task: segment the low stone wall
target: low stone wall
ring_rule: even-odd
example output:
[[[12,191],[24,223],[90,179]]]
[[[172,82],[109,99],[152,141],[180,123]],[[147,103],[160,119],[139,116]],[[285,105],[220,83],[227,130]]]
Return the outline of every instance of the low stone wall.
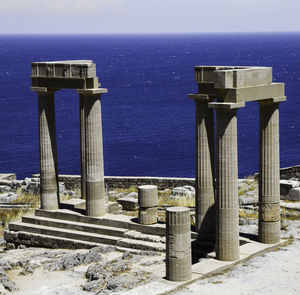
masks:
[[[163,190],[163,189],[177,187],[187,185],[195,187],[195,178],[186,178],[164,177],[150,177],[110,176],[105,176],[105,183],[108,187],[109,191],[115,188],[128,188],[132,186],[136,186],[150,184],[158,186],[158,189]],[[80,175],[59,175],[59,181],[64,182],[66,190],[73,190],[81,187],[80,179]],[[280,169],[280,179],[300,178],[300,165],[296,166],[290,167]],[[39,174],[34,174],[33,177],[39,177]],[[255,175],[258,176],[258,174]]]
[[[137,177],[109,176],[105,176],[105,183],[108,187],[109,191],[116,188],[130,188],[128,187],[150,184],[155,185],[161,190],[168,188],[170,188],[187,185],[194,186],[195,184],[195,178],[185,178],[151,177]],[[66,190],[72,190],[80,188],[81,184],[80,175],[59,175],[59,181],[64,182]],[[31,177],[39,177],[39,174],[35,174]]]

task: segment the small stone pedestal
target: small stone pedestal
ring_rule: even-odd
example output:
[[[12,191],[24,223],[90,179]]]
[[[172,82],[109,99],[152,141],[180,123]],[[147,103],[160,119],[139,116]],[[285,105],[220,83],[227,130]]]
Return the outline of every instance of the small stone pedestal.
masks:
[[[186,281],[191,279],[192,274],[191,244],[190,219],[190,212],[189,208],[181,207],[172,207],[166,209],[166,276],[167,280],[174,281]]]
[[[139,211],[138,222],[141,224],[148,225],[157,223],[157,215],[158,197],[158,193],[157,186],[153,185],[143,185],[138,187],[138,195]]]

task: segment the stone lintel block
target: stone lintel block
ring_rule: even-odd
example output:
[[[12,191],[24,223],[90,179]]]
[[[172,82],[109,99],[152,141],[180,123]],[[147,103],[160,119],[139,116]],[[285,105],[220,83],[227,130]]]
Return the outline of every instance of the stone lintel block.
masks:
[[[141,207],[139,208],[138,221],[140,224],[149,225],[157,223],[157,207],[145,208]]]
[[[280,242],[280,221],[272,222],[266,222],[260,221],[259,223],[259,227],[258,229],[259,233],[258,238],[259,236],[259,242],[265,243],[268,244],[274,244]]]
[[[277,103],[281,102],[286,101],[286,96],[281,96],[283,97],[275,97],[264,100],[260,100],[259,103],[262,104],[270,104]]]
[[[39,77],[31,76],[32,82],[32,86],[35,87],[41,87],[59,89],[63,88],[68,89],[94,89],[99,87],[98,79],[97,77],[83,78],[75,78],[53,77]]]
[[[93,89],[77,89],[77,93],[88,96],[89,95],[93,95],[107,93],[108,91],[108,89],[106,88],[97,88]]]
[[[259,208],[260,220],[264,222],[275,222],[280,220],[280,204],[278,203],[270,203],[268,204],[260,204]]]
[[[39,62],[31,62],[32,68],[32,77],[46,77],[81,78],[87,78],[96,77],[96,64],[94,64],[92,60],[73,60],[69,61],[61,61]]]
[[[158,190],[157,186],[153,185],[141,185],[143,186],[138,186],[138,198],[139,206],[145,208],[149,207],[153,207],[158,206]]]
[[[208,105],[209,108],[220,109],[227,110],[231,110],[240,108],[245,107],[245,103],[243,102],[236,103],[220,102],[210,102]]]
[[[221,89],[217,89],[217,97],[223,101],[228,102],[232,102],[236,103],[239,102],[258,101],[280,97],[285,97],[284,88],[284,83],[272,83],[270,84],[247,87],[235,88]]]
[[[30,91],[33,91],[41,94],[45,93],[46,94],[50,92],[54,92],[61,89],[57,88],[58,89],[53,88],[39,87],[32,87],[31,86]]]
[[[232,88],[253,86],[269,84],[272,83],[272,67],[262,67],[240,66],[195,66],[195,79],[197,83],[214,83],[215,88]]]
[[[215,88],[232,88],[245,87],[263,85],[272,83],[272,67],[247,67],[243,68],[235,69],[214,70],[214,80]]]

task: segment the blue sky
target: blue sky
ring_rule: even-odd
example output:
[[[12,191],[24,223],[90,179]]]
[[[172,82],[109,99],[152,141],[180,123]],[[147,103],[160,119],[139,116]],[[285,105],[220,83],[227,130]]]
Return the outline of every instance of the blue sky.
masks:
[[[0,33],[35,33],[39,34],[52,33],[170,33],[234,32],[271,32],[300,31],[300,0],[166,0],[0,0]]]

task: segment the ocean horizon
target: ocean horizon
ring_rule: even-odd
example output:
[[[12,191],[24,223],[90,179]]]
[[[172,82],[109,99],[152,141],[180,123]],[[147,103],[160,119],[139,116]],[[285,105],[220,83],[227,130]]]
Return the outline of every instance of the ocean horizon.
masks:
[[[197,85],[194,79],[194,65],[273,66],[273,81],[285,83],[287,101],[280,104],[280,143],[281,167],[300,165],[300,33],[209,33],[205,34],[157,34],[53,35],[0,35],[0,135],[0,173],[16,173],[19,179],[30,176],[39,172],[39,158],[37,94],[30,91],[31,62],[42,61],[85,59],[93,60],[96,64],[97,73],[101,87],[108,88],[108,93],[102,96],[102,113],[105,175],[114,176],[142,176],[195,177],[195,129],[194,102],[186,96],[197,91]],[[60,174],[80,174],[79,99],[75,90],[60,90],[55,94],[58,153],[58,168]],[[259,110],[258,103],[251,102],[238,111],[238,153],[239,177],[245,177],[258,171]]]

